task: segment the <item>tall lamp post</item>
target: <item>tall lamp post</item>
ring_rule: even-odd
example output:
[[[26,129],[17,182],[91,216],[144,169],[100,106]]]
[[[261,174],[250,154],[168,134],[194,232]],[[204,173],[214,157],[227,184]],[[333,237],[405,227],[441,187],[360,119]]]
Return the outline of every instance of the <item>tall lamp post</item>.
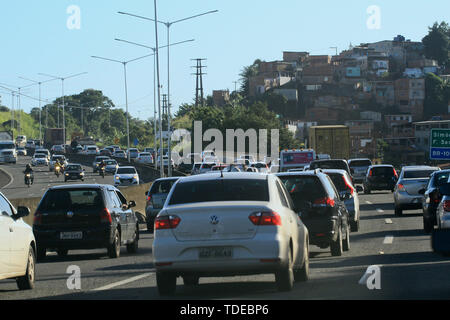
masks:
[[[160,23],[166,26],[167,30],[167,71],[168,75],[167,84],[167,94],[168,116],[168,129],[169,133],[168,146],[169,159],[168,174],[170,178],[172,175],[172,169],[170,164],[171,162],[171,134],[170,136],[171,129],[170,120],[171,116],[170,109],[171,104],[170,103],[170,42],[170,27],[175,24],[184,21],[192,19],[209,14],[214,13],[219,11],[215,10],[206,12],[174,21],[168,22],[159,21],[157,18],[156,9],[156,0],[154,0],[155,6],[155,17],[154,19],[137,15],[124,12],[118,12],[119,14],[123,14],[155,22],[155,27],[156,37],[157,39],[157,23]],[[156,46],[158,47],[158,43]]]
[[[126,61],[121,61],[113,59],[97,56],[91,56],[92,58],[104,60],[119,63],[123,65],[124,69],[124,81],[125,93],[126,107],[126,111],[127,117],[126,115],[127,133],[127,158],[130,163],[130,151],[129,153],[130,145],[130,141],[129,122],[128,101],[128,96],[127,75],[127,64],[135,61],[143,59],[154,55],[152,54],[149,55],[146,55],[141,57]]]
[[[86,74],[88,73],[86,72],[82,72],[84,73],[80,73],[72,75],[65,77],[59,77],[47,74],[41,73],[38,74],[41,75],[53,78],[55,80],[61,80],[62,84],[62,90],[63,108],[63,144],[66,144],[66,137],[65,118],[65,104],[64,85],[64,80],[72,78]]]
[[[152,47],[145,45],[125,40],[116,38],[115,40],[118,41],[123,42],[134,45],[150,49],[152,50],[154,55],[155,55],[154,62],[154,144],[156,153],[155,154],[157,153],[157,140],[156,133],[157,129],[156,122],[157,115],[156,102],[156,47]],[[189,42],[196,41],[193,39],[189,39],[191,40],[187,40],[175,43],[170,44],[169,46],[173,46],[184,43]],[[155,168],[157,168],[157,162],[155,158],[154,165],[155,163]],[[159,115],[159,122],[163,121],[162,120],[161,115]],[[167,47],[168,46],[160,46],[159,49]],[[161,151],[163,148],[163,146],[161,146]],[[162,135],[161,131],[159,134]]]

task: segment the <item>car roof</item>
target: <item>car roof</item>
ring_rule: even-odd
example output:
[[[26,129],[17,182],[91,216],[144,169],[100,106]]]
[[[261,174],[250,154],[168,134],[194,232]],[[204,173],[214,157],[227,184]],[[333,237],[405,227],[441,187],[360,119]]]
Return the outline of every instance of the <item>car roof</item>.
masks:
[[[63,185],[50,187],[49,190],[56,190],[75,189],[100,189],[111,188],[115,188],[115,187],[111,185],[99,184],[74,184],[70,185]]]
[[[406,166],[402,167],[402,170],[408,171],[413,170],[420,170],[427,169],[436,170],[440,170],[440,168],[439,167],[435,167],[423,165],[420,165],[416,166]]]
[[[135,167],[131,166],[120,166],[119,169],[128,168],[126,169],[132,168],[133,169],[137,169]]]
[[[321,168],[322,172],[327,173],[335,173],[342,174],[344,175],[349,173],[345,170],[333,169],[322,169]]]
[[[223,172],[215,171],[217,172],[203,174],[199,175],[183,177],[180,179],[179,183],[186,182],[205,181],[221,179],[225,179],[229,180],[234,179],[240,179],[267,180],[268,176],[267,174],[248,172]]]
[[[348,161],[349,163],[353,161],[372,161],[368,158],[355,158],[353,159],[349,159]]]
[[[371,168],[384,167],[394,168],[393,167],[393,165],[385,164],[381,164],[377,165],[373,165],[369,167]]]

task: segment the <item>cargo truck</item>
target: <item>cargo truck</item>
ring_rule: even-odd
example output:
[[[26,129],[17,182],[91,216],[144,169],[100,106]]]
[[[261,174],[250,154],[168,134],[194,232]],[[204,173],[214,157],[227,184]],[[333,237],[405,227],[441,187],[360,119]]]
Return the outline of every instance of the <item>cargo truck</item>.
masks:
[[[306,166],[308,166],[311,162],[315,160],[315,156],[316,154],[314,150],[310,149],[300,149],[296,150],[285,150],[281,151],[280,155],[280,159],[279,170],[282,172],[286,172],[293,169],[302,169]]]
[[[336,125],[334,126],[316,126],[310,127],[309,132],[309,147],[315,150],[316,154],[328,154],[333,159],[343,159],[347,160],[350,156],[350,140],[349,127],[341,125]]]
[[[46,147],[50,148],[54,145],[61,145],[65,144],[64,139],[64,129],[60,128],[49,128],[45,130],[45,140],[44,142]]]

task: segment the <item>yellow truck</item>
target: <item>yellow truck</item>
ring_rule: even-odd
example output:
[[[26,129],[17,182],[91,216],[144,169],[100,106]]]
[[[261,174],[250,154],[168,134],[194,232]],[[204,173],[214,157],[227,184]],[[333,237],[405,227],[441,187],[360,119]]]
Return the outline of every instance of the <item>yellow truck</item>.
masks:
[[[309,132],[309,147],[314,150],[316,154],[326,154],[330,155],[332,159],[343,159],[348,160],[350,156],[350,138],[349,127],[341,125],[336,125],[332,126],[314,126],[310,127]]]

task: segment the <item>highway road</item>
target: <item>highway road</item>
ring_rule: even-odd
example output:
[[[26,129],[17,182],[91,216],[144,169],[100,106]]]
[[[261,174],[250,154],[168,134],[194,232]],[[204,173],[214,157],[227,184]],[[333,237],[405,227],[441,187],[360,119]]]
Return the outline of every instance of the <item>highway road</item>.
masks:
[[[392,192],[377,192],[370,195],[360,195],[361,209],[361,227],[359,233],[351,233],[351,250],[340,257],[332,257],[329,251],[311,245],[311,279],[305,283],[297,283],[292,291],[281,293],[276,290],[273,275],[262,275],[216,278],[202,278],[199,285],[194,287],[185,287],[179,278],[176,294],[170,299],[197,300],[223,299],[230,300],[290,300],[313,299],[450,299],[450,258],[433,253],[431,249],[430,236],[423,233],[421,211],[406,211],[402,217],[394,217]],[[142,231],[139,251],[135,254],[128,254],[123,247],[120,259],[109,259],[106,255],[106,250],[80,251],[69,252],[68,257],[60,258],[53,253],[48,256],[46,261],[37,264],[36,289],[29,291],[18,291],[15,282],[10,280],[0,281],[0,299],[67,299],[71,300],[108,299],[148,300],[167,299],[158,295],[152,256],[152,248],[153,235],[146,231]],[[377,264],[380,269],[380,288],[371,290],[359,283],[368,267]],[[81,289],[69,289],[68,280],[71,275],[67,269],[73,265],[80,270]],[[39,174],[45,176],[44,172]]]

